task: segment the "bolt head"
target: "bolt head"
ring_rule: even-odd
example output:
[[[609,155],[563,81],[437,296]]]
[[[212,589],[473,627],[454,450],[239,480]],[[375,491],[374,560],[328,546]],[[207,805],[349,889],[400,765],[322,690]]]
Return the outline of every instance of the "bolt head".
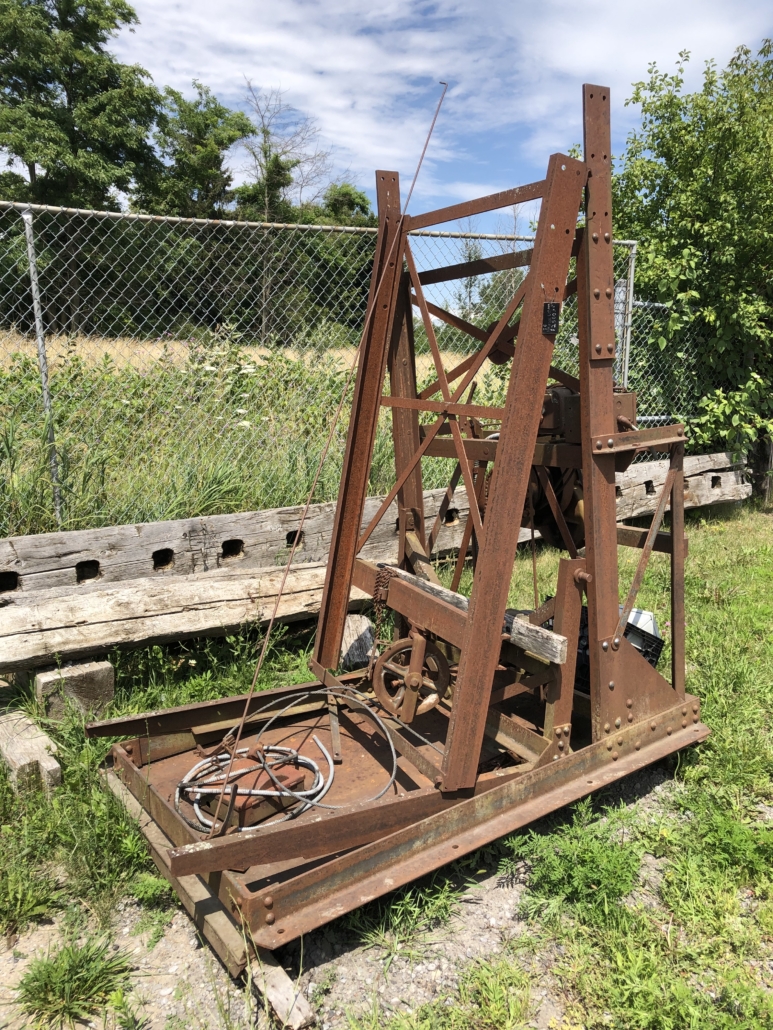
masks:
[[[555,732],[556,737],[560,737],[561,735],[561,729],[560,727],[556,727],[554,732]]]
[[[668,726],[667,729],[667,735],[671,735],[673,731],[671,726]]]
[[[619,757],[619,753],[617,751],[613,751],[612,753],[612,757],[613,761],[617,761]]]
[[[269,909],[273,908],[274,900],[273,902],[273,897],[269,895],[263,899],[263,903],[265,908]]]
[[[609,733],[611,728],[609,723],[607,721],[604,726],[604,731],[607,733]]]
[[[609,681],[609,682],[608,686],[610,690],[614,690],[615,685],[614,681]]]
[[[599,238],[598,233],[595,233],[595,231],[592,235],[592,240],[595,242],[597,242]]]
[[[633,722],[633,716],[630,712],[627,717],[628,724]]]
[[[651,730],[654,731],[656,730],[656,722],[652,721],[654,722],[651,722]]]
[[[600,291],[597,287],[597,289],[594,289],[593,294],[594,292],[594,296],[597,300],[600,296]]]
[[[565,745],[564,744],[563,740],[559,741],[557,746],[560,751],[563,751]]]
[[[621,719],[619,717],[615,720],[615,724],[616,728],[620,728],[621,723]]]
[[[610,240],[610,235],[609,233],[605,233],[604,235],[604,239],[607,244]]]
[[[636,751],[639,751],[641,747],[641,743],[638,739],[634,746]]]
[[[601,440],[598,440],[596,443],[596,448],[600,450],[603,446],[603,444]]]
[[[619,647],[620,643],[620,639],[619,637],[615,637],[613,641],[613,645],[616,650]]]
[[[626,699],[626,707],[630,709],[631,707],[632,709],[633,702],[631,698]]]
[[[596,344],[595,348],[596,352],[600,354],[601,352],[601,344]]]
[[[619,737],[617,741],[617,743],[618,747],[622,747],[624,742],[623,738],[621,737]]]
[[[612,438],[608,438],[607,442],[607,446],[611,448],[614,446],[614,441]]]
[[[684,719],[682,721],[682,729],[687,728],[687,721],[688,720]]]
[[[610,740],[607,744],[607,750],[610,751],[612,750],[613,745],[611,741]]]
[[[265,915],[265,923],[268,925],[272,925],[275,921],[275,917],[274,913],[270,912]]]

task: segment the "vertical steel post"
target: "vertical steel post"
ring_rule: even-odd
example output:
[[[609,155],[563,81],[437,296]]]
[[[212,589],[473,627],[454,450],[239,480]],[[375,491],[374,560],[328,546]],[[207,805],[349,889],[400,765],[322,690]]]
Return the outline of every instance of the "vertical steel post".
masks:
[[[62,524],[61,497],[58,463],[55,441],[52,404],[49,383],[46,347],[33,232],[33,216],[31,211],[26,210],[21,213],[25,231],[37,345],[37,350],[49,453],[49,462],[52,484],[54,512],[57,525],[60,529]]]

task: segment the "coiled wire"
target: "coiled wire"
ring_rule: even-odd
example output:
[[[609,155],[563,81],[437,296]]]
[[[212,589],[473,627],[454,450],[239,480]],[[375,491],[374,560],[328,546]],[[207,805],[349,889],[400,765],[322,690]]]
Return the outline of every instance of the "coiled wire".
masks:
[[[397,754],[385,724],[368,703],[370,699],[355,689],[316,688],[285,696],[289,702],[260,727],[253,748],[239,748],[234,755],[232,751],[240,724],[235,724],[224,737],[220,751],[197,762],[177,785],[174,800],[175,810],[191,827],[201,832],[212,831],[215,821],[202,812],[201,801],[205,796],[220,795],[228,799],[227,809],[215,832],[221,832],[227,824],[239,796],[267,797],[289,801],[294,807],[282,817],[262,824],[273,826],[297,817],[312,807],[334,810],[344,806],[325,804],[322,800],[330,790],[335,776],[335,767],[330,754],[316,735],[311,738],[328,764],[326,777],[314,760],[292,748],[261,744],[262,737],[270,726],[298,704],[317,696],[340,698],[368,715],[383,734],[390,747],[391,757],[391,772],[387,782],[381,790],[362,803],[376,801],[390,789],[397,775]],[[307,790],[293,791],[284,785],[273,770],[286,765],[307,769],[314,774],[313,784]],[[264,771],[273,783],[274,789],[255,789],[237,785],[238,781],[258,770]],[[228,772],[225,766],[232,766],[232,758],[244,758],[251,750],[253,765]],[[195,823],[181,808],[182,800],[192,805],[196,819]],[[254,712],[253,716],[276,704],[275,696]],[[234,831],[255,830],[257,826],[243,827],[235,826]]]

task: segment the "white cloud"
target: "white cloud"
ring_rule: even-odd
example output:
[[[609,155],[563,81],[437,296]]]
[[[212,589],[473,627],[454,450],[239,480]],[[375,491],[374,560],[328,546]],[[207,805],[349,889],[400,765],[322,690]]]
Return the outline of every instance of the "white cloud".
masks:
[[[764,0],[651,0],[647,5],[629,0],[443,0],[384,0],[377,7],[357,0],[238,0],[170,2],[134,0],[141,22],[134,33],[123,33],[115,43],[122,58],[144,64],[157,81],[189,92],[192,77],[202,79],[226,103],[240,104],[245,75],[262,87],[281,86],[289,103],[317,118],[325,138],[335,145],[337,164],[369,188],[375,167],[397,168],[409,183],[440,91],[438,79],[448,79],[450,87],[417,192],[415,209],[500,188],[541,174],[547,154],[581,140],[581,82],[595,81],[612,87],[615,148],[618,153],[636,113],[623,107],[632,81],[645,77],[650,60],[670,71],[680,49],[691,50],[690,81],[697,83],[705,59],[713,57],[723,65],[739,43],[753,47],[773,30],[773,11]]]

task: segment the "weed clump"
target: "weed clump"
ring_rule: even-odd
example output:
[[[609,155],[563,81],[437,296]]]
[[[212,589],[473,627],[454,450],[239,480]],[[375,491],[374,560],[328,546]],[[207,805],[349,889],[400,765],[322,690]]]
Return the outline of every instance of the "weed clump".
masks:
[[[104,1009],[126,986],[131,968],[127,959],[122,953],[113,951],[107,939],[91,939],[82,944],[68,942],[55,954],[33,960],[19,983],[17,1004],[36,1026],[73,1026],[78,1022],[87,1020]]]

